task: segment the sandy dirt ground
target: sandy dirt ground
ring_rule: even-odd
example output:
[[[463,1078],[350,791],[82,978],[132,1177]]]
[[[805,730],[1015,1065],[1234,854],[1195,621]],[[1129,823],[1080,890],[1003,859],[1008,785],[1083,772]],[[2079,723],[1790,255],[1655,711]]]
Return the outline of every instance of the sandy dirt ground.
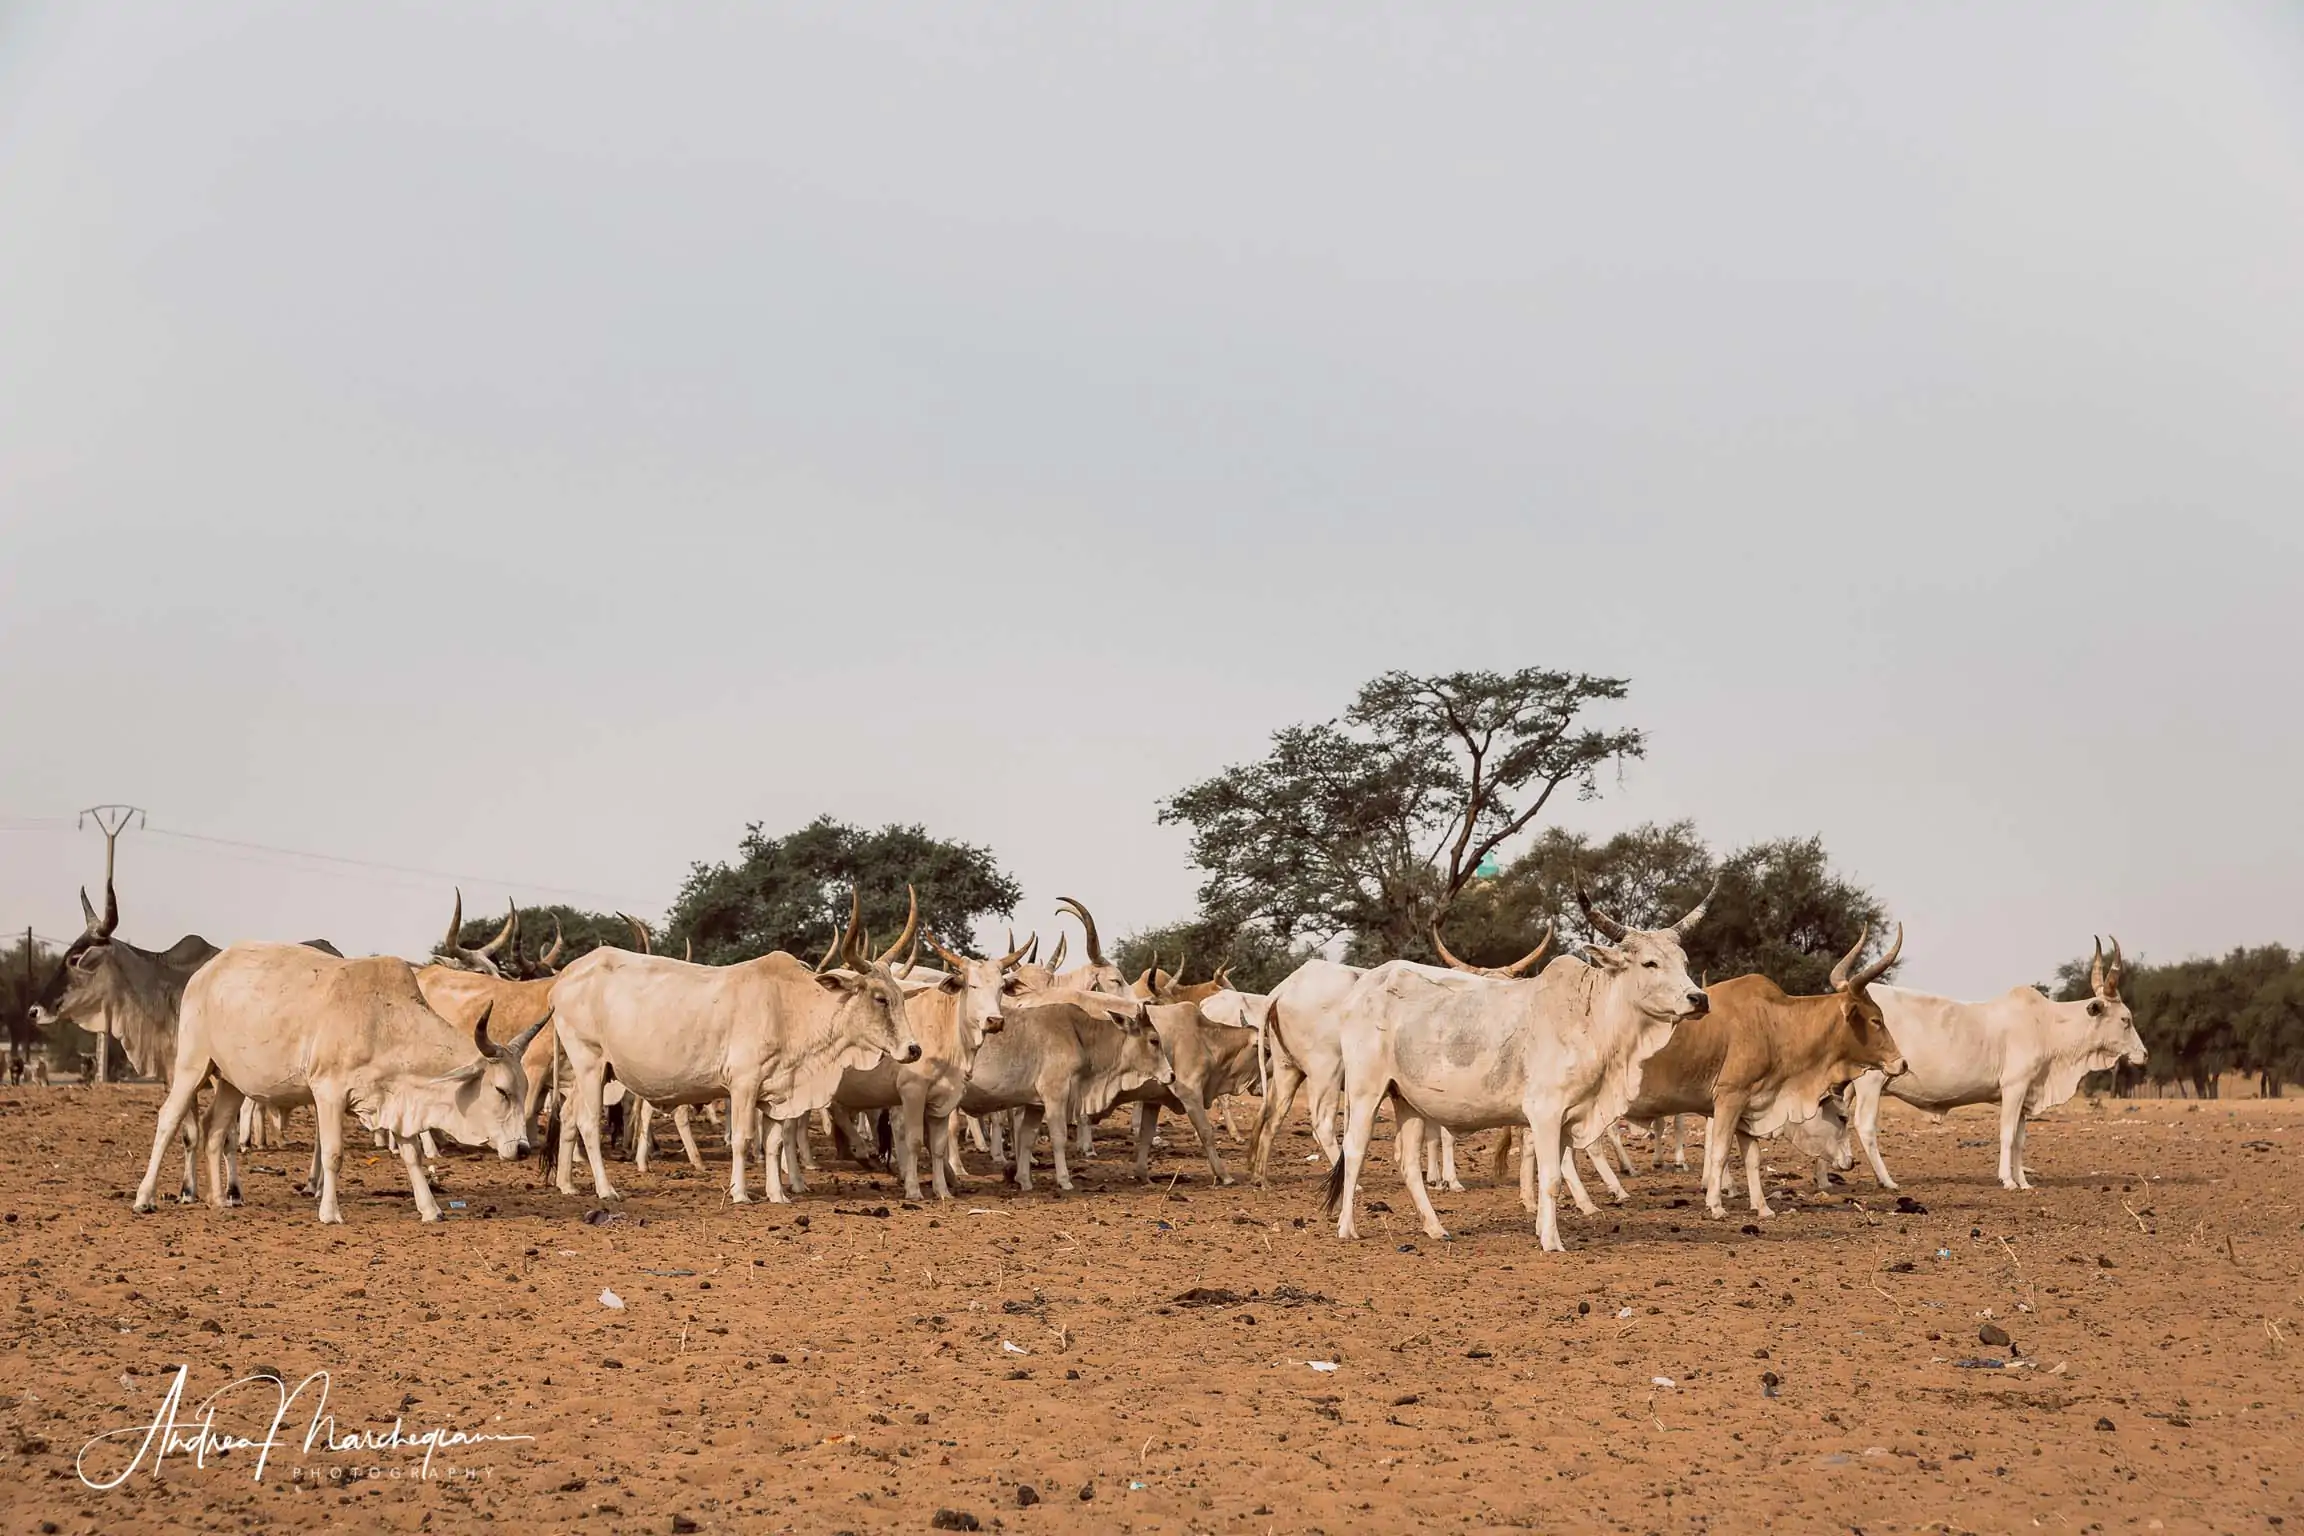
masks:
[[[159,1091],[118,1085],[0,1093],[0,1260],[15,1296],[0,1342],[0,1527],[9,1532],[271,1529],[632,1531],[1018,1531],[1679,1530],[2267,1531],[2304,1518],[2304,1310],[2298,1168],[2304,1101],[2072,1103],[2033,1129],[2034,1192],[1998,1188],[1986,1111],[1934,1123],[1891,1104],[1884,1138],[1913,1212],[1857,1174],[1821,1198],[1779,1149],[1780,1216],[1706,1221],[1692,1177],[1642,1172],[1629,1205],[1563,1221],[1571,1253],[1542,1255],[1514,1191],[1466,1168],[1469,1193],[1439,1198],[1458,1240],[1425,1241],[1387,1160],[1371,1158],[1369,1239],[1340,1246],[1319,1217],[1320,1169],[1299,1123],[1267,1189],[1210,1188],[1186,1126],[1170,1127],[1153,1188],[1134,1185],[1115,1133],[1075,1194],[1014,1195],[987,1178],[951,1205],[909,1208],[886,1178],[832,1169],[797,1207],[731,1206],[717,1137],[711,1174],[620,1168],[620,1220],[538,1188],[534,1166],[450,1158],[443,1225],[417,1223],[395,1158],[352,1154],[345,1226],[324,1229],[294,1192],[309,1146],[250,1154],[247,1207],[129,1213]],[[443,1430],[528,1437],[422,1450],[303,1447],[317,1385],[296,1400],[259,1480],[254,1449],[133,1461],[182,1364],[181,1434],[196,1440],[201,1399],[243,1376],[324,1371],[336,1439]],[[280,1394],[261,1382],[218,1401],[215,1434],[264,1439]],[[1980,1343],[1984,1324],[2006,1329],[2014,1351]]]

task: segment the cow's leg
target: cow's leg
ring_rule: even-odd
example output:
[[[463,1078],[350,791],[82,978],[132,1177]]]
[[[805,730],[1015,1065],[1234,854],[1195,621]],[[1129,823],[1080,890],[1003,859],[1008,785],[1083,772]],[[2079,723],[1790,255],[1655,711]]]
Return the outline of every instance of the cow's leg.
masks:
[[[577,1067],[575,1129],[594,1175],[597,1198],[604,1202],[622,1199],[606,1175],[602,1146],[605,1081],[604,1062],[595,1062]],[[563,1157],[560,1188],[566,1193],[574,1194],[571,1160]]]
[[[1140,1183],[1148,1181],[1152,1148],[1160,1109],[1158,1105],[1150,1103],[1140,1103],[1134,1106],[1135,1180]]]
[[[407,1172],[420,1220],[427,1223],[437,1223],[441,1218],[441,1213],[428,1182],[416,1142],[404,1139],[400,1143],[400,1153]]]
[[[1196,1097],[1189,1093],[1179,1092],[1177,1096],[1200,1139],[1215,1184],[1219,1186],[1231,1185],[1236,1181],[1227,1174],[1221,1161],[1212,1123],[1205,1108]],[[1148,1116],[1156,1116],[1157,1108],[1147,1105]]]
[[[1340,1072],[1325,1081],[1307,1078],[1310,1097],[1311,1125],[1313,1134],[1322,1152],[1332,1166],[1341,1154],[1335,1123],[1343,1095]]]
[[[926,1143],[931,1186],[938,1201],[952,1199],[952,1182],[949,1178],[947,1160],[954,1153],[951,1114],[937,1114],[931,1108],[922,1117],[922,1129]]]
[[[228,1139],[236,1135],[242,1111],[248,1102],[233,1085],[218,1076],[202,1121],[203,1165],[209,1181],[209,1203],[219,1209],[241,1204],[236,1179],[228,1169]]]
[[[1331,1189],[1338,1204],[1338,1235],[1340,1240],[1356,1240],[1360,1237],[1355,1218],[1357,1183],[1372,1136],[1376,1114],[1382,1102],[1382,1094],[1377,1094],[1364,1101],[1348,1101],[1346,1129],[1331,1171]]]
[[[1561,1114],[1557,1111],[1541,1109],[1530,1118],[1530,1137],[1535,1149],[1540,1247],[1545,1251],[1565,1252],[1565,1245],[1559,1234],[1556,1190],[1565,1161],[1562,1154],[1564,1142]]]
[[[1013,1133],[1018,1117],[1016,1111],[996,1111],[977,1124],[985,1134],[987,1155],[996,1167],[1012,1169],[1013,1159],[1012,1153]]]
[[[964,1116],[967,1138],[975,1150],[990,1157],[991,1151],[986,1134],[986,1127],[984,1121],[973,1115]]]
[[[1607,1189],[1615,1203],[1622,1204],[1628,1202],[1628,1193],[1618,1178],[1607,1157],[1608,1141],[1604,1140],[1587,1150],[1587,1158]],[[1612,1138],[1615,1132],[1612,1127],[1607,1137]]]
[[[192,1106],[202,1079],[208,1072],[208,1063],[203,1061],[196,1064],[178,1063],[178,1070],[159,1112],[153,1147],[145,1176],[139,1187],[131,1209],[147,1213],[155,1208],[154,1198],[162,1162]]]
[[[338,1192],[344,1137],[343,1124],[345,1101],[341,1091],[316,1088],[314,1092],[314,1109],[317,1122],[316,1151],[319,1165],[318,1184],[319,1197],[317,1219],[323,1224],[342,1224]]]
[[[803,1116],[791,1133],[798,1138],[796,1150],[801,1169],[812,1170],[817,1168],[812,1149],[812,1140],[807,1134],[809,1130],[808,1117]],[[829,1109],[816,1112],[818,1123],[816,1128],[829,1141],[832,1136],[832,1121]],[[798,1180],[794,1180],[795,1188],[798,1189]]]
[[[1269,1156],[1278,1132],[1305,1078],[1301,1068],[1283,1053],[1274,1053],[1271,1059],[1267,1090],[1251,1134],[1250,1157],[1251,1178],[1259,1183],[1265,1182]]]
[[[179,1204],[192,1204],[198,1199],[195,1165],[201,1154],[202,1136],[206,1122],[196,1110],[187,1115],[180,1132],[183,1155],[183,1163],[178,1200]]]
[[[2019,1082],[2003,1084],[2001,1092],[1999,1179],[2005,1189],[2015,1190],[2029,1187],[2024,1179],[2020,1159],[2020,1146],[2023,1129],[2023,1112],[2026,1084]]]
[[[1684,1115],[1674,1114],[1671,1118],[1673,1145],[1673,1165],[1676,1170],[1685,1171],[1689,1168],[1687,1156],[1686,1121]]]
[[[1575,1164],[1574,1149],[1570,1148],[1564,1154],[1561,1161],[1561,1175],[1570,1196],[1581,1214],[1596,1215],[1599,1209],[1590,1197],[1578,1174]]]
[[[792,1194],[798,1195],[807,1193],[806,1172],[817,1167],[810,1150],[811,1116],[803,1115],[785,1123],[783,1148],[785,1157],[784,1170],[787,1187]],[[825,1121],[829,1124],[828,1112]]]
[[[761,1127],[761,1116],[757,1109],[760,1086],[758,1078],[745,1078],[730,1083],[730,1109],[728,1130],[732,1165],[729,1188],[731,1203],[749,1203],[747,1162]],[[770,1122],[765,1139],[764,1182],[768,1198],[773,1203],[781,1203],[781,1187],[774,1157],[779,1148],[777,1137],[778,1123]]]
[[[1525,1210],[1532,1214],[1540,1210],[1536,1183],[1537,1167],[1534,1138],[1525,1127],[1514,1127],[1519,1149],[1518,1161],[1521,1201]]]
[[[693,1107],[683,1103],[675,1108],[673,1119],[686,1158],[691,1167],[697,1171],[705,1171],[705,1164],[693,1131]]]
[[[772,1204],[791,1203],[784,1176],[790,1160],[786,1143],[790,1130],[789,1122],[773,1119],[764,1122],[758,1114],[739,1112],[732,1107],[729,1129],[732,1151],[740,1168],[757,1144],[765,1199]],[[740,1131],[743,1139],[739,1149],[738,1138]]]
[[[1740,1136],[1743,1146],[1745,1173],[1752,1211],[1757,1216],[1766,1217],[1775,1214],[1767,1201],[1761,1165],[1761,1147],[1758,1137]]]
[[[1013,1131],[1014,1144],[1010,1175],[1018,1190],[1028,1192],[1031,1188],[1030,1179],[1033,1151],[1045,1111],[1038,1103],[1024,1107],[1018,1114],[1018,1122]],[[1055,1134],[1051,1139],[1057,1142],[1058,1157],[1062,1155],[1062,1122],[1060,1118],[1055,1121]]]
[[[637,1129],[635,1135],[633,1158],[636,1171],[646,1173],[654,1147],[654,1129],[655,1105],[644,1101],[641,1105],[636,1120]]]
[[[1723,1171],[1735,1146],[1737,1126],[1741,1123],[1745,1101],[1724,1095],[1716,1100],[1714,1112],[1708,1121],[1704,1155],[1705,1195],[1707,1212],[1713,1218],[1724,1219],[1726,1213],[1721,1190]]]
[[[2028,1190],[2032,1188],[2025,1160],[2028,1144],[2029,1118],[2020,1114],[2015,1141],[2013,1162],[2016,1170],[2019,1187]],[[2220,1082],[2217,1090],[2220,1096]]]
[[[237,1132],[239,1145],[244,1149],[254,1146],[261,1148],[264,1144],[261,1106],[258,1100],[243,1098],[239,1112]]]
[[[944,1119],[945,1166],[940,1176],[956,1188],[965,1188],[969,1175],[964,1163],[963,1146],[967,1139],[966,1130],[978,1126],[975,1119],[955,1110]]]
[[[1057,1188],[1062,1191],[1072,1191],[1073,1185],[1069,1170],[1065,1136],[1060,1131],[1066,1125],[1069,1109],[1061,1100],[1047,1104],[1047,1122],[1049,1126],[1053,1168]],[[1084,1130],[1087,1117],[1081,1116]]]
[[[1635,1169],[1621,1136],[1621,1121],[1611,1123],[1606,1134],[1607,1145],[1612,1150],[1624,1177],[1635,1176]],[[1625,1198],[1617,1184],[1611,1179],[1610,1186],[1620,1200]]]
[[[1454,1133],[1445,1127],[1441,1127],[1439,1133],[1442,1164],[1442,1183],[1451,1194],[1465,1192],[1465,1187],[1459,1179],[1456,1166]]]
[[[1449,1236],[1432,1205],[1425,1173],[1426,1154],[1432,1128],[1426,1120],[1395,1101],[1398,1124],[1397,1134],[1398,1162],[1411,1201],[1419,1215],[1424,1233],[1433,1240],[1445,1240]]]
[[[1721,1188],[1723,1201],[1737,1198],[1741,1191],[1737,1170],[1736,1160],[1734,1156],[1727,1156],[1723,1161]],[[1712,1128],[1711,1122],[1707,1120],[1707,1135],[1709,1140]]]
[[[1235,1095],[1227,1094],[1219,1097],[1217,1108],[1223,1123],[1227,1138],[1234,1143],[1239,1142],[1239,1134],[1234,1123],[1232,1102]]]

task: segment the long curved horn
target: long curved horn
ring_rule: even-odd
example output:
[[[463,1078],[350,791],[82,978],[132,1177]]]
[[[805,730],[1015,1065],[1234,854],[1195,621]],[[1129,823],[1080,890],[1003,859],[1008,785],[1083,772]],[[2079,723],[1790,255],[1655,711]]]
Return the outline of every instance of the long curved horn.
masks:
[[[530,1042],[552,1020],[553,1010],[548,1007],[544,1015],[506,1043],[503,1048],[505,1055],[516,1059],[523,1054]]]
[[[556,971],[558,960],[564,948],[564,935],[560,919],[554,914],[555,934],[553,943],[539,958],[538,964],[548,972]]]
[[[508,902],[508,918],[494,937],[474,952],[480,955],[493,958],[516,933],[518,919],[516,904]]]
[[[442,947],[450,954],[460,956],[465,953],[460,943],[460,935],[462,924],[461,887],[455,889],[455,898],[451,921]]]
[[[967,962],[964,958],[947,949],[930,934],[923,931],[923,936],[932,953],[947,970],[956,975],[960,974]],[[1020,949],[1001,961],[1001,970],[1014,963],[1015,956],[1022,954]]]
[[[483,1058],[495,1056],[495,1049],[488,1035],[488,1025],[492,1012],[494,999],[486,1000],[473,1026],[473,1041]]]
[[[1684,938],[1704,916],[1712,899],[1717,895],[1721,883],[1720,878],[1716,875],[1706,895],[1697,905],[1671,926],[1670,931],[1677,937]]]
[[[1625,925],[1604,915],[1595,908],[1580,882],[1575,889],[1575,897],[1588,923],[1595,931],[1612,940],[1621,941],[1628,931]]]
[[[1477,974],[1484,973],[1482,968],[1473,966],[1450,952],[1441,937],[1438,925],[1434,922],[1429,930],[1435,949],[1447,966],[1454,970]]]
[[[920,947],[920,937],[916,930],[902,967],[896,974],[900,977],[908,977],[916,966]]]
[[[1171,973],[1172,985],[1180,987],[1185,984],[1185,973],[1189,956],[1189,951],[1187,947],[1180,954],[1177,965]]]
[[[916,888],[908,884],[909,909],[907,923],[894,942],[885,950],[876,955],[873,963],[880,965],[893,965],[898,957],[911,944],[919,929],[919,918]]]
[[[1101,948],[1100,937],[1094,920],[1086,908],[1074,898],[1059,897],[1059,909],[1069,908],[1081,923],[1084,928],[1090,964],[1102,966],[1107,963]]]
[[[688,963],[693,963],[693,936],[685,936],[684,941],[683,962]]]
[[[79,892],[80,902],[83,910],[86,935],[92,938],[101,937],[101,920],[87,896],[83,886]]]
[[[2101,997],[2105,990],[2105,971],[2103,949],[2101,937],[2093,935],[2094,951],[2091,966],[2090,982],[2092,993]]]
[[[628,925],[640,952],[644,954],[653,954],[652,934],[646,925],[637,918],[619,911],[616,915],[622,918]]]
[[[1837,961],[1829,975],[1829,986],[1836,992],[1849,990],[1851,973],[1868,940],[1868,925],[1861,925],[1859,937],[1850,951]]]
[[[1061,971],[1065,960],[1068,956],[1068,934],[1060,933],[1056,946],[1052,952],[1048,967],[1052,973]],[[1035,955],[1037,948],[1037,939],[1035,934]]]
[[[855,950],[861,936],[860,891],[852,886],[850,918],[841,937],[836,965],[846,965],[856,960]]]
[[[843,935],[836,928],[823,956],[814,968],[817,973],[821,974],[832,970],[840,956]]]
[[[2118,1000],[2120,987],[2124,974],[2124,963],[2119,943],[2115,934],[2111,939],[2111,956],[2106,978],[2107,996],[2109,1000]]]
[[[102,927],[96,937],[109,938],[117,927],[119,919],[118,903],[112,880],[108,875],[106,886],[106,904]]]
[[[999,970],[1005,972],[1016,966],[1023,958],[1025,950],[1014,945],[1012,931],[1009,936],[1011,945],[1009,952],[1001,957],[998,963]],[[1032,937],[1031,942],[1036,945],[1037,937],[1036,932]]]
[[[1502,969],[1503,974],[1510,977],[1521,977],[1542,958],[1552,945],[1555,935],[1555,924],[1548,923],[1546,932],[1541,942],[1525,956]]]
[[[1882,977],[1899,957],[1904,934],[1903,926],[1899,922],[1895,938],[1887,952],[1856,975],[1851,982],[1851,991],[1860,991]]]

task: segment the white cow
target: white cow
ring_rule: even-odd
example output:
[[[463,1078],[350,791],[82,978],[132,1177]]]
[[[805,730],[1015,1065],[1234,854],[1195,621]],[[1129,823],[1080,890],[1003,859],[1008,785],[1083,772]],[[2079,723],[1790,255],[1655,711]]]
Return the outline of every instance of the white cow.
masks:
[[[1470,986],[1441,984],[1423,968],[1397,961],[1372,970],[1339,1009],[1347,1117],[1341,1160],[1330,1176],[1327,1199],[1341,1238],[1357,1238],[1352,1202],[1378,1108],[1390,1099],[1399,1122],[1399,1164],[1428,1236],[1446,1237],[1425,1189],[1420,1153],[1428,1124],[1468,1130],[1526,1124],[1535,1157],[1523,1160],[1523,1201],[1537,1211],[1542,1248],[1560,1252],[1555,1192],[1566,1149],[1598,1140],[1639,1091],[1639,1064],[1666,1044],[1677,1021],[1707,1012],[1709,1000],[1688,974],[1681,938],[1704,915],[1704,902],[1677,923],[1661,930],[1609,929],[1621,935],[1618,946],[1586,945],[1587,963],[1561,958],[1531,980],[1478,979]]]
[[[884,1056],[911,1063],[922,1054],[908,1022],[902,987],[889,968],[917,932],[917,902],[898,942],[876,958],[860,952],[857,908],[835,950],[844,967],[819,970],[782,951],[734,965],[710,966],[602,947],[566,967],[553,989],[556,1028],[573,1074],[576,1126],[602,1201],[621,1198],[607,1178],[601,1147],[601,1119],[609,1069],[631,1094],[658,1105],[701,1104],[730,1099],[731,1201],[748,1204],[746,1169],[756,1105],[769,1116],[763,1180],[771,1203],[788,1203],[780,1171],[784,1145],[805,1115],[829,1106],[847,1068],[871,1067]],[[557,1187],[574,1194],[572,1159],[562,1159]]]
[[[426,1005],[411,967],[393,956],[347,960],[301,945],[249,943],[231,946],[195,974],[184,990],[170,1091],[161,1109],[151,1157],[133,1209],[151,1211],[163,1153],[211,1069],[217,1085],[203,1124],[211,1204],[227,1204],[222,1164],[244,1097],[281,1107],[310,1103],[315,1109],[320,1221],[341,1223],[336,1184],[347,1108],[367,1127],[396,1135],[421,1219],[436,1222],[440,1214],[418,1160],[418,1135],[434,1126],[471,1145],[493,1145],[506,1161],[526,1153],[525,1078],[519,1056],[542,1022],[498,1048],[488,1037],[485,1011],[468,1033],[450,1024]]]
[[[1999,1177],[2005,1189],[2030,1189],[2023,1162],[2026,1120],[2070,1099],[2084,1075],[2125,1062],[2141,1066],[2148,1057],[2129,1008],[2118,996],[2123,967],[2116,937],[2108,968],[2099,939],[2091,968],[2091,999],[2056,1003],[2032,987],[2020,987],[1987,1002],[1961,1002],[1876,983],[1871,990],[1905,1059],[1908,1071],[1891,1080],[1874,1070],[1858,1078],[1851,1089],[1853,1123],[1881,1188],[1896,1189],[1877,1146],[1877,1120],[1883,1091],[1936,1115],[1962,1105],[1996,1103],[2000,1106]]]
[[[972,959],[947,950],[930,938],[930,945],[947,968],[942,972],[912,971],[903,976],[908,1016],[922,1054],[906,1065],[885,1059],[873,1067],[846,1071],[833,1100],[838,1110],[895,1110],[895,1147],[907,1201],[921,1198],[917,1155],[926,1144],[933,1189],[940,1200],[952,1196],[947,1174],[949,1117],[958,1108],[976,1058],[988,1035],[996,1035],[1005,1028],[1004,1006],[1023,989],[1012,972],[1022,953],[1020,949],[993,960]]]

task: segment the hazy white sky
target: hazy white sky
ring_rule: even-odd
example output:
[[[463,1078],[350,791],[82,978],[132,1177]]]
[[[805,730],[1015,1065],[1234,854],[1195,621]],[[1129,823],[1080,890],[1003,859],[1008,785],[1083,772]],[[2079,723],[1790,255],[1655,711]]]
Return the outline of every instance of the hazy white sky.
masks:
[[[1274,726],[1333,713],[1378,670],[1546,664],[1626,675],[1653,753],[1577,825],[1693,816],[1716,844],[1813,830],[1909,924],[1908,981],[1970,994],[2037,977],[2106,929],[2156,957],[2304,934],[2304,14],[2289,5],[1687,6],[239,5],[0,6],[0,829],[125,798],[176,830],[516,882],[517,894],[662,910],[692,859],[725,856],[747,822],[910,820],[990,845],[1027,886],[1026,921],[1077,893],[1113,932],[1186,913],[1197,879],[1155,799],[1261,747]],[[305,937],[415,953],[445,922],[444,884],[132,833],[122,849],[126,936]],[[69,935],[99,838],[0,830],[0,921]]]

